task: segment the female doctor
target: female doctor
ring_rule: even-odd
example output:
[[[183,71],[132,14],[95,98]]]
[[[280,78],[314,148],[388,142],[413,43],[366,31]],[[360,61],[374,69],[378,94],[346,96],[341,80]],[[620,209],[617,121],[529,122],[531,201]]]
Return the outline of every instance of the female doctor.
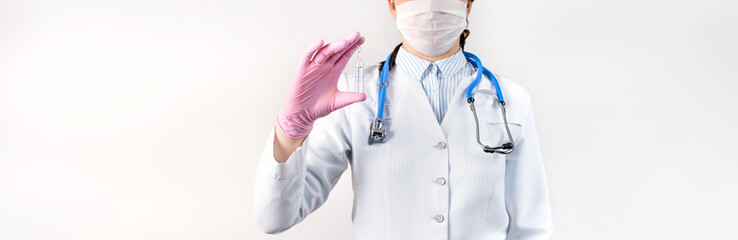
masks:
[[[322,40],[312,44],[303,53],[283,107],[277,117],[274,131],[269,135],[258,166],[254,190],[254,213],[258,224],[265,233],[279,233],[297,224],[323,204],[344,171],[351,165],[354,195],[352,237],[358,239],[553,239],[547,188],[529,93],[516,83],[493,73],[482,77],[481,60],[464,53],[463,46],[469,31],[464,29],[474,0],[387,0],[402,37],[402,44],[395,48],[386,62],[366,68],[366,94],[358,93],[346,82],[354,76],[342,73],[347,61],[365,39],[356,32],[342,40],[324,45]]]

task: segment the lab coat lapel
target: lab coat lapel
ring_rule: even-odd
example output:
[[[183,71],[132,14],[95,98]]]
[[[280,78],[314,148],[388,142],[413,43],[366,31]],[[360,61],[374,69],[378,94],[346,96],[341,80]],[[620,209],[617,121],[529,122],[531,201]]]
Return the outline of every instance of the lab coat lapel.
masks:
[[[445,139],[444,131],[443,131],[438,123],[420,82],[404,71],[398,68],[395,72],[396,80],[397,85],[405,91],[404,97],[399,105],[396,109],[395,116],[400,116],[394,121],[409,121],[408,127],[409,126],[422,129],[432,136]]]
[[[476,71],[471,77],[467,77],[463,78],[456,89],[454,90],[454,94],[451,98],[448,109],[440,126],[446,136],[450,133],[449,130],[454,126],[458,126],[469,123],[468,118],[464,115],[472,116],[471,113],[467,113],[464,111],[470,111],[468,105],[466,101],[466,92],[470,84],[476,77]],[[478,88],[482,86],[477,86]],[[484,78],[481,80],[485,80]]]

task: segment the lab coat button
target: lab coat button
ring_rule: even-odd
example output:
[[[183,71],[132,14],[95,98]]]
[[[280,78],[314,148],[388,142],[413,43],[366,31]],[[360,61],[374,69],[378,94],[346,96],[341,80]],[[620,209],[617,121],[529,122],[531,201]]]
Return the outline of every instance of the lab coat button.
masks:
[[[446,144],[443,142],[439,142],[435,147],[440,150],[444,150],[446,148]]]
[[[444,221],[444,216],[442,214],[438,214],[433,218],[439,223],[440,223]]]
[[[440,185],[444,185],[446,182],[445,178],[441,177],[440,177],[436,179],[436,183]]]

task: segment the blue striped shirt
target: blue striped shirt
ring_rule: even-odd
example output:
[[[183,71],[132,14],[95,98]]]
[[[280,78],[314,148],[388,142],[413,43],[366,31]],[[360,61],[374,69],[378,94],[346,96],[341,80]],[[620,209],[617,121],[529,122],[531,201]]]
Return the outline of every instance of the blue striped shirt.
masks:
[[[441,123],[446,112],[451,99],[462,78],[473,74],[475,69],[466,59],[461,50],[446,58],[433,62],[428,61],[406,51],[403,46],[399,51],[396,60],[396,64],[402,69],[421,82],[427,97],[439,124]]]

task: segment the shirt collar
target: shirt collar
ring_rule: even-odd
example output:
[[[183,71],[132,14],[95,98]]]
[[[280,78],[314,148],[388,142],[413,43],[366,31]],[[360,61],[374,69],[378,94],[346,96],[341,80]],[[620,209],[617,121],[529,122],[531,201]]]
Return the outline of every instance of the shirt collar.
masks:
[[[424,74],[431,62],[421,58],[405,50],[404,47],[401,47],[396,58],[396,64],[417,80],[423,79]],[[454,54],[448,57],[432,62],[438,66],[443,76],[443,79],[450,79],[454,75],[459,74],[463,67],[467,62],[464,56],[463,51],[459,50]]]

